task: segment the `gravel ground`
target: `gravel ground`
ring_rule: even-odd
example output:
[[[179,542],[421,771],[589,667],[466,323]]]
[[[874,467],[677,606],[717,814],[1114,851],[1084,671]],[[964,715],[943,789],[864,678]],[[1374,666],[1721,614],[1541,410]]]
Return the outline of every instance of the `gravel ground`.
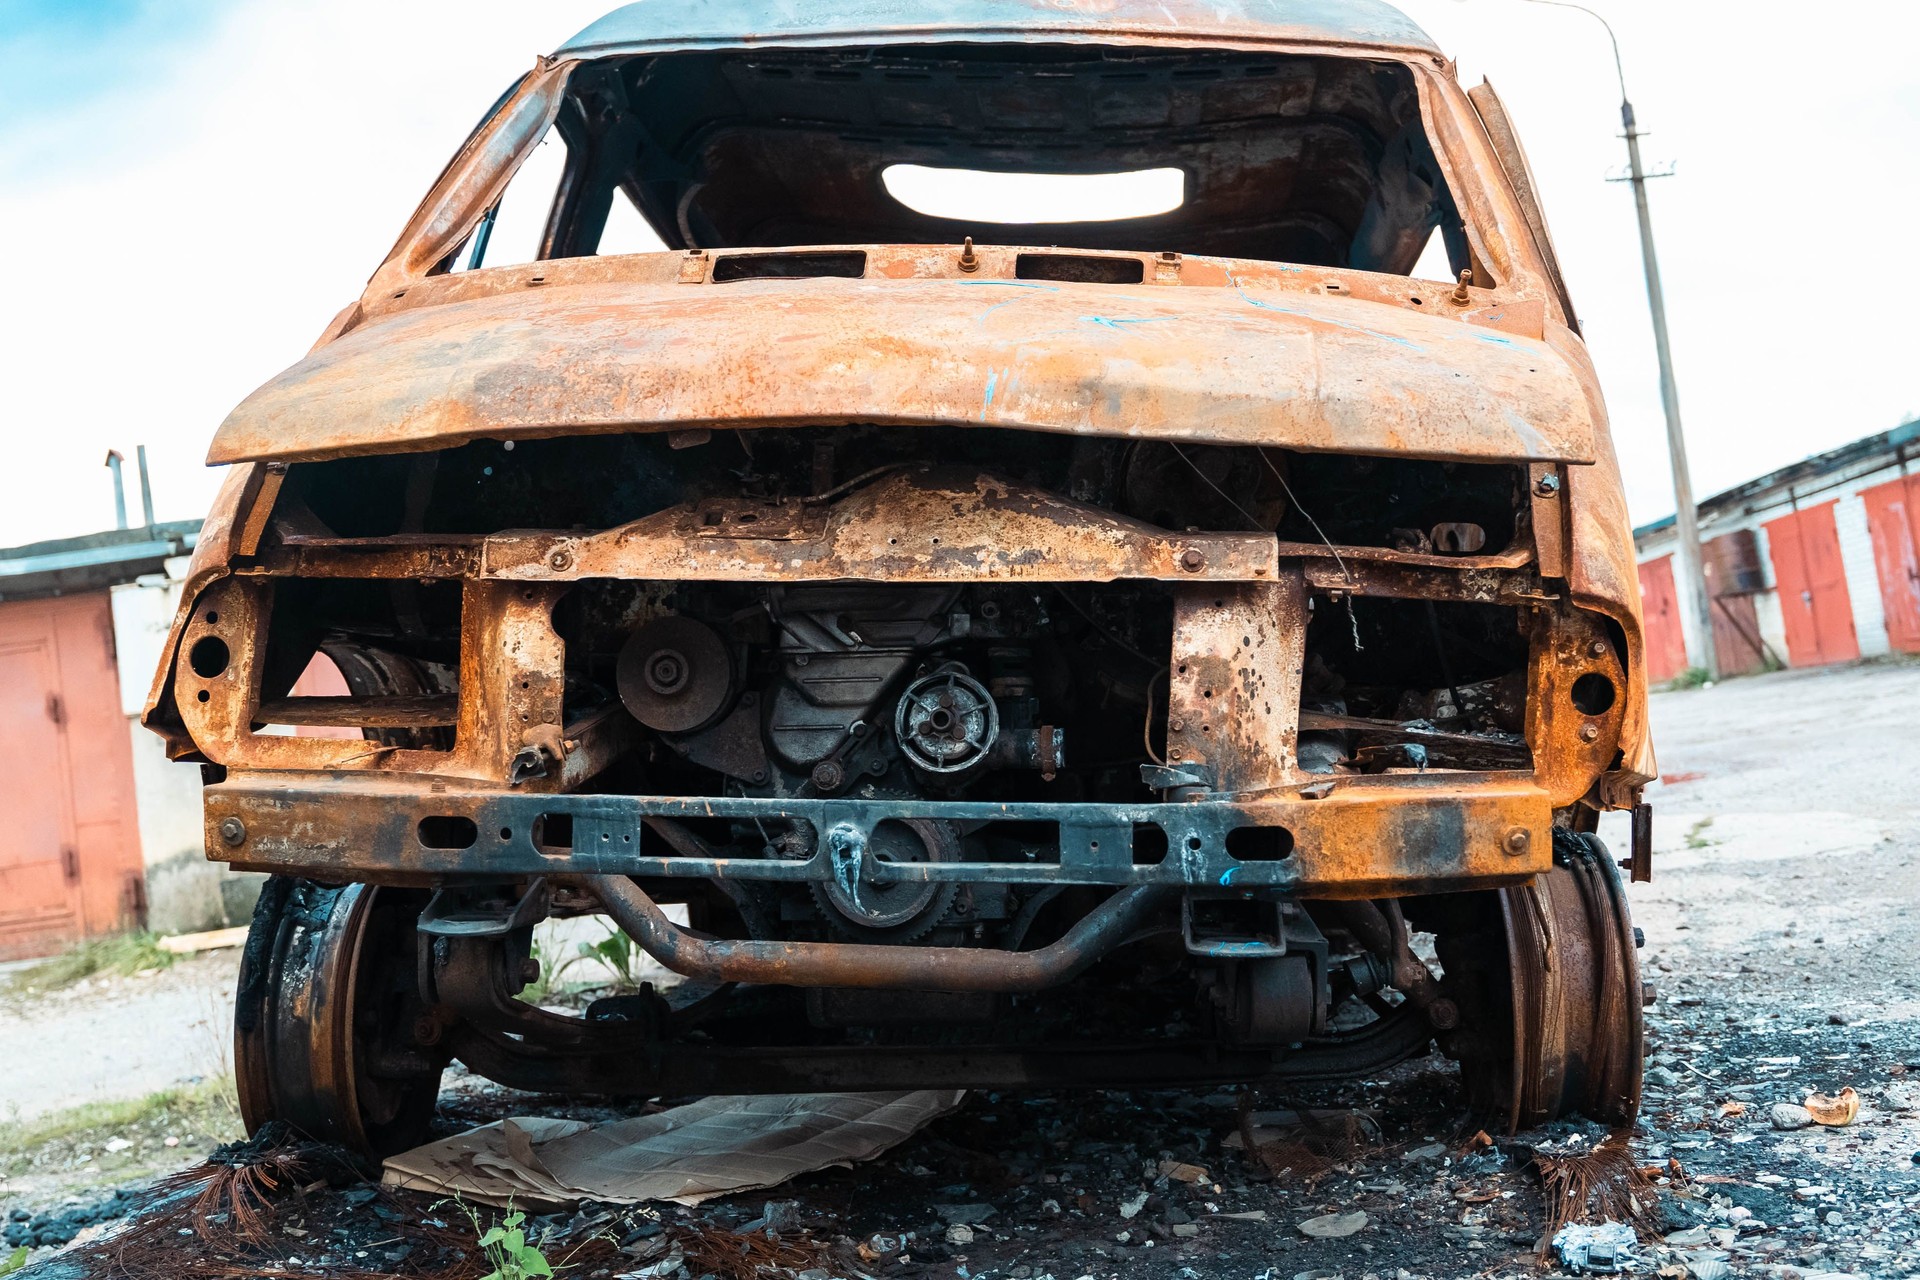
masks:
[[[97,976],[60,991],[27,997],[0,992],[0,1046],[32,1046],[31,1052],[10,1052],[0,1082],[0,1121],[25,1119],[89,1103],[139,1096],[230,1071],[233,986],[240,951],[231,949],[182,959],[168,969],[131,977]]]
[[[1906,724],[1920,704],[1920,665],[1897,663],[1765,676],[1654,698],[1654,722],[1666,781],[1653,789],[1658,836],[1654,883],[1632,888],[1646,967],[1660,994],[1649,1014],[1649,1083],[1633,1161],[1650,1171],[1635,1193],[1646,1214],[1633,1272],[1669,1276],[1920,1277],[1920,748]],[[1513,1142],[1487,1138],[1461,1104],[1450,1064],[1430,1058],[1372,1082],[1259,1096],[1256,1108],[1328,1108],[1334,1115],[1278,1175],[1236,1151],[1241,1100],[1231,1093],[981,1095],[881,1160],[698,1208],[561,1214],[535,1227],[596,1231],[627,1242],[627,1254],[587,1256],[576,1275],[665,1275],[722,1231],[772,1225],[790,1251],[783,1274],[1023,1280],[1134,1277],[1180,1280],[1289,1280],[1561,1274],[1536,1254],[1547,1209],[1531,1156],[1543,1144],[1592,1138],[1573,1125]],[[314,1191],[257,1256],[261,1273],[316,1274],[313,1264],[422,1268],[446,1242],[406,1238],[406,1223],[434,1215],[428,1204],[347,1187]],[[466,1080],[445,1099],[450,1126],[518,1112],[595,1114],[501,1094]],[[87,1058],[85,1000],[74,1000],[35,1080]],[[1847,1127],[1802,1126],[1806,1094],[1857,1090],[1861,1113]],[[151,1029],[155,1015],[138,1000],[98,1004],[98,1038],[129,1020]],[[78,1250],[28,1273],[41,1276],[106,1274],[97,1258]]]

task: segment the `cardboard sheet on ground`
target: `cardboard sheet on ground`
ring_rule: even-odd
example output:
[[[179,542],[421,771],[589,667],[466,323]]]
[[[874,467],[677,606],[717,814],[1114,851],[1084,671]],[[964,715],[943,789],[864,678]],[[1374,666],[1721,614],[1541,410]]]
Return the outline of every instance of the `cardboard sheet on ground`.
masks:
[[[494,1205],[561,1205],[585,1199],[616,1203],[664,1200],[691,1205],[716,1196],[775,1186],[799,1174],[867,1160],[897,1145],[932,1120],[959,1107],[964,1090],[712,1097],[652,1115],[600,1124],[545,1118],[510,1118],[387,1159],[383,1180],[389,1186],[457,1194],[466,1199]]]

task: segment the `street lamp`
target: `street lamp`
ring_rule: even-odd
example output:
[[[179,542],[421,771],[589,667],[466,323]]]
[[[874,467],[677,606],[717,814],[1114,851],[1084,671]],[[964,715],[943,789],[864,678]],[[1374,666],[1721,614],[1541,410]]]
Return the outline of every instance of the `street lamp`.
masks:
[[[1680,586],[1695,620],[1699,653],[1693,665],[1703,668],[1715,680],[1719,675],[1712,623],[1712,603],[1706,586],[1696,507],[1693,498],[1663,296],[1646,188],[1647,176],[1642,166],[1636,117],[1627,93],[1617,37],[1607,20],[1595,10],[1569,0],[1527,0],[1532,3],[1577,10],[1598,20],[1609,35],[1621,90],[1621,113],[1629,159],[1629,181],[1633,187],[1643,256],[1646,283],[1658,360],[1675,498]]]

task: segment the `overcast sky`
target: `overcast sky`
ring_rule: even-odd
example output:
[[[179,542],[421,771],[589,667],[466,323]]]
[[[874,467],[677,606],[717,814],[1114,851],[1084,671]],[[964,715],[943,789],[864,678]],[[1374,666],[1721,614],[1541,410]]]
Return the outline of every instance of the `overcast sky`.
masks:
[[[601,0],[248,0],[0,0],[0,240],[12,254],[0,299],[0,546],[91,531],[113,523],[105,451],[148,445],[162,520],[202,515],[218,478],[201,463],[210,434],[235,402],[304,352],[334,313],[354,298],[440,166],[498,92],[533,60],[611,6]],[[1701,495],[1920,414],[1920,274],[1912,241],[1920,199],[1920,2],[1872,0],[1823,7],[1750,0],[1592,0],[1616,25],[1649,159],[1679,166],[1652,188],[1696,489]],[[1672,512],[1664,431],[1629,187],[1605,179],[1624,165],[1613,64],[1600,26],[1585,15],[1517,0],[1407,0],[1403,5],[1459,62],[1463,83],[1494,80],[1526,141],[1569,280],[1603,379],[1637,522]]]

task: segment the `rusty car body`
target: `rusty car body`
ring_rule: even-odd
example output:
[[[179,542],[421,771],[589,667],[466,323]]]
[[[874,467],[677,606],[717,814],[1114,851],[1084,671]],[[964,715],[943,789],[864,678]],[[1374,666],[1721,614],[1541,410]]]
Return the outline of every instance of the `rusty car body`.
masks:
[[[1120,1084],[1353,1076],[1441,1044],[1478,1100],[1517,1126],[1578,1109],[1617,1122],[1638,1107],[1640,988],[1619,875],[1592,832],[1599,811],[1633,808],[1651,776],[1636,571],[1604,407],[1515,133],[1489,85],[1466,91],[1426,35],[1377,0],[932,0],[907,17],[880,0],[620,8],[518,80],[456,153],[367,285],[307,356],[242,402],[216,433],[209,462],[228,465],[145,716],[177,758],[203,762],[208,856],[269,874],[238,992],[243,1107],[375,1151],[416,1138],[450,1059],[515,1087],[627,1094],[951,1084]],[[1179,168],[1183,202],[1151,216],[1024,224],[931,216],[893,197],[885,175],[893,165],[1075,175]],[[600,999],[576,1016],[513,999],[536,974],[530,931],[543,918],[604,912],[685,983]],[[485,249],[507,189],[544,138],[566,155],[533,260],[488,266]],[[661,252],[596,252],[620,200],[661,237]],[[292,692],[318,653],[340,668],[346,697]],[[1433,934],[1442,972],[1415,955],[1415,934]]]

